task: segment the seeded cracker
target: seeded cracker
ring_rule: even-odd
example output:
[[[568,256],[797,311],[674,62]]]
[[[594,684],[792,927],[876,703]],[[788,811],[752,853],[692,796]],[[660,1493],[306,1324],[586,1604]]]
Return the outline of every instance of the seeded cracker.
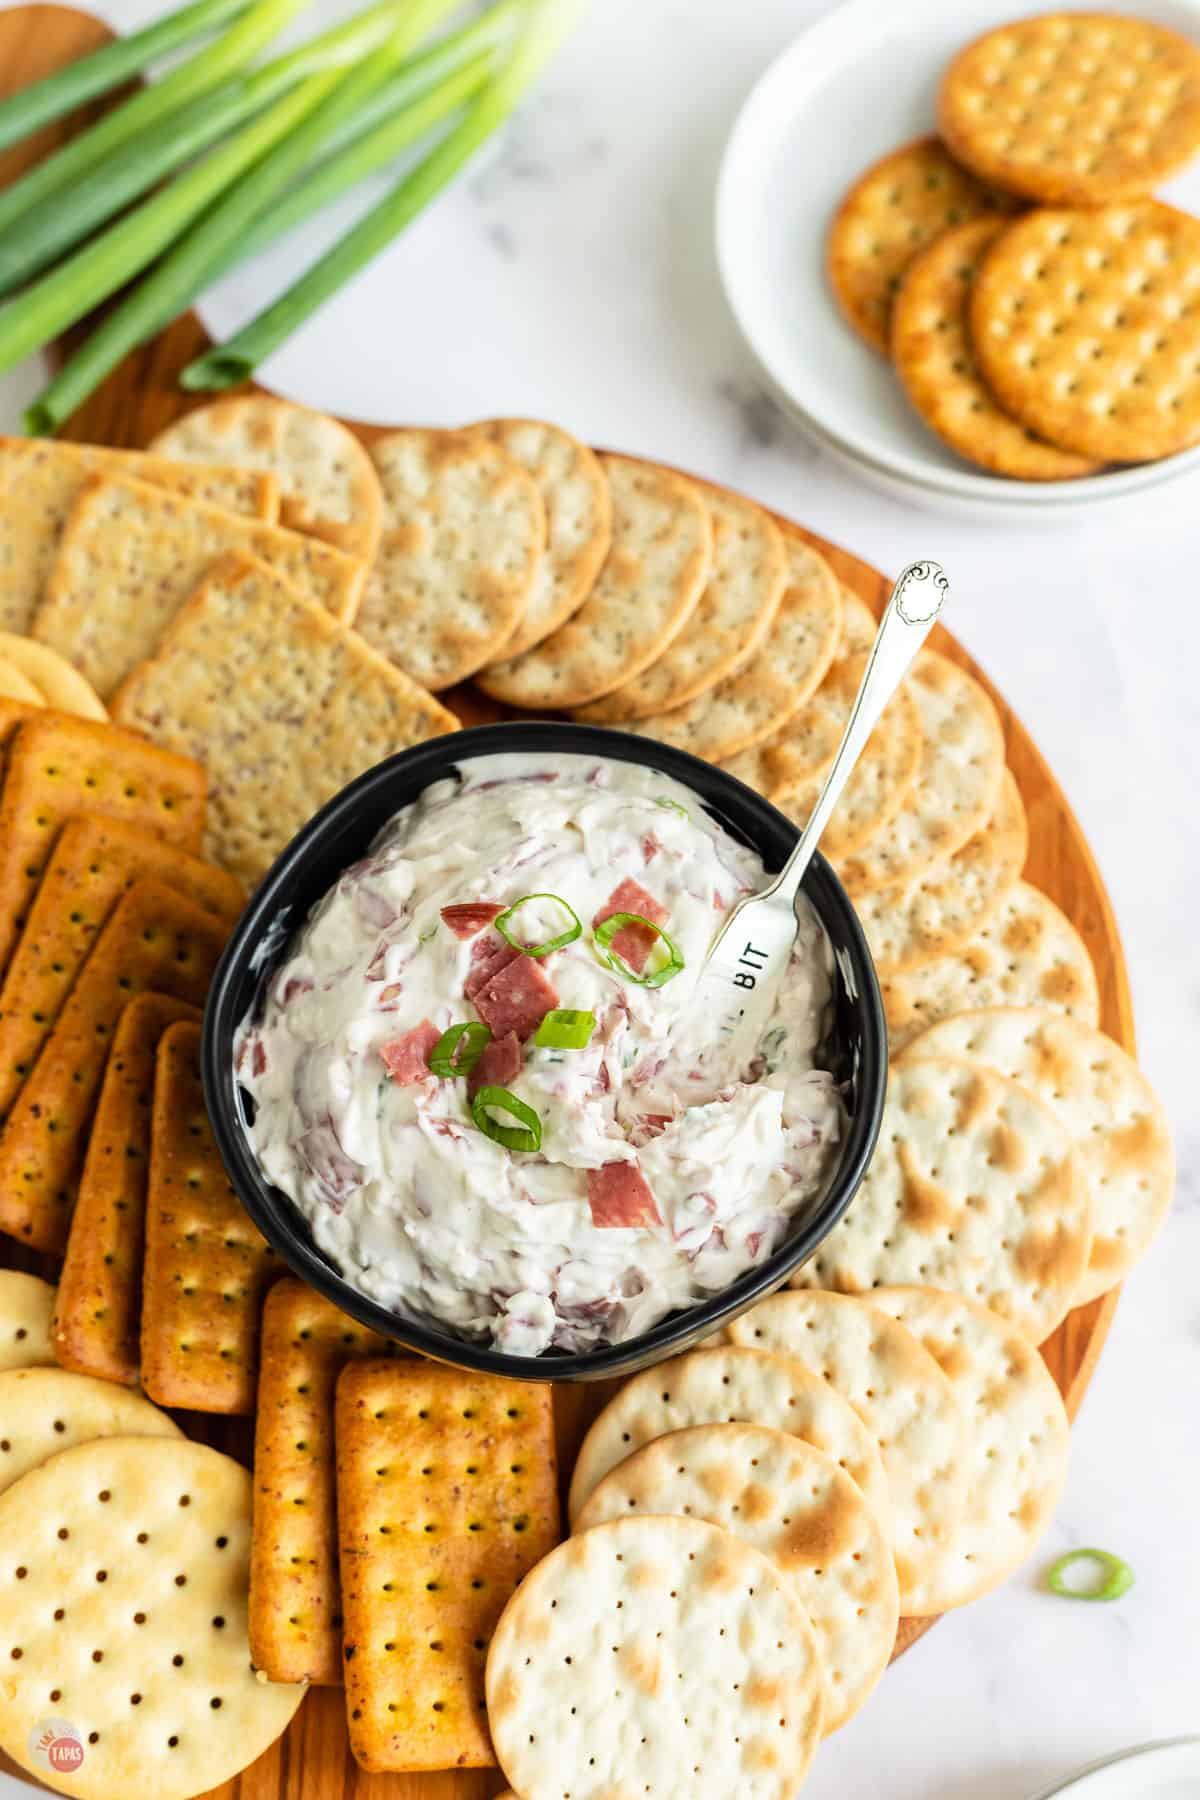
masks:
[[[32,1275],[6,1269],[0,1271],[0,1371],[39,1366],[52,1365],[55,1359],[51,1339],[51,1329],[56,1293],[52,1285]]]
[[[205,1110],[199,1064],[201,1028],[185,1021],[169,1027],[159,1042],[156,1059],[149,1176],[146,1200],[146,1238],[141,1343],[142,1380],[147,1392],[161,1404],[217,1413],[248,1413],[254,1410],[261,1300],[267,1285],[282,1272],[277,1259],[250,1220],[229,1183]]]
[[[351,1750],[364,1769],[406,1771],[494,1766],[484,1695],[484,1659],[498,1617],[517,1584],[559,1536],[550,1388],[475,1375],[426,1361],[351,1362],[339,1378],[336,1403],[337,1499],[343,1593],[346,1697]]]
[[[255,394],[219,401],[194,410],[158,435],[150,449],[188,464],[228,463],[265,473],[277,483],[280,496],[279,521],[285,528],[320,538],[351,555],[370,561],[378,546],[382,517],[382,497],[371,459],[359,440],[339,420],[266,394]]]
[[[32,1247],[63,1253],[106,1055],[123,1009],[137,993],[153,989],[201,1006],[227,933],[225,925],[159,882],[143,881],[128,890],[99,936],[0,1136],[0,1228]]]
[[[100,1380],[52,1367],[16,1369],[0,1375],[0,1417],[3,1433],[0,1455],[0,1494],[11,1487],[25,1475],[62,1451],[98,1438],[143,1436],[177,1438],[184,1436],[176,1424],[142,1395]]]
[[[397,751],[457,727],[457,718],[422,689],[261,564],[231,557],[220,562],[178,615],[151,660],[134,672],[113,701],[115,718],[176,749],[202,757],[209,772],[210,802],[206,854],[252,886],[313,813],[357,775]]]
[[[337,1375],[349,1359],[386,1354],[386,1341],[355,1322],[298,1280],[287,1278],[274,1283],[263,1306],[260,1374],[256,1405],[254,1529],[250,1584],[250,1635],[253,1660],[271,1679],[341,1686],[343,1679],[340,1596],[335,1504],[334,1401]]]
[[[221,555],[233,551],[259,558],[303,596],[320,604],[343,625],[354,622],[366,565],[313,538],[246,520],[125,478],[90,478],[73,508],[31,634],[70,659],[106,702],[143,659],[152,653],[182,606]]]
[[[149,1168],[155,1064],[158,1043],[167,1027],[183,1019],[199,1024],[199,1009],[165,995],[146,991],[130,1002],[120,1016],[94,1117],[60,1279],[54,1323],[54,1355],[65,1368],[133,1386],[140,1377],[140,1330],[147,1177]]]

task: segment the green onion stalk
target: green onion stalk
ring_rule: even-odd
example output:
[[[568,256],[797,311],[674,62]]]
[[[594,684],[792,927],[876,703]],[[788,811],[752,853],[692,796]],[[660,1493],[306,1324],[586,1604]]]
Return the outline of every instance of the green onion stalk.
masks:
[[[499,126],[508,119],[582,10],[584,0],[532,0],[529,20],[510,57],[464,114],[428,155],[403,177],[395,189],[277,300],[223,345],[215,346],[183,370],[182,385],[193,390],[225,389],[244,381],[319,308],[405,230],[433,199],[447,186]]]
[[[92,170],[99,158],[126,144],[134,144],[149,127],[199,96],[210,92],[238,69],[245,67],[307,0],[260,0],[216,41],[64,145],[0,193],[0,232]]]
[[[111,153],[45,207],[0,236],[0,297],[6,296],[150,190],[303,79],[322,70],[343,67],[372,48],[370,17],[377,19],[377,42],[382,42],[395,26],[396,0],[388,0],[358,21],[332,29],[254,72],[241,73],[214,92],[201,96]]]
[[[0,102],[0,150],[24,138],[60,116],[121,85],[156,61],[244,11],[250,0],[196,0],[129,36],[117,39]]]

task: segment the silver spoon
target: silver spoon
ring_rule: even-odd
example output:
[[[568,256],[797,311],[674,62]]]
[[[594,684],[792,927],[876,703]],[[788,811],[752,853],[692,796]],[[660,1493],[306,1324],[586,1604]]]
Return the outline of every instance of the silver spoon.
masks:
[[[767,887],[738,901],[724,919],[707,953],[696,992],[723,1038],[745,1040],[748,1056],[768,1018],[779,979],[788,965],[798,927],[796,905],[801,885],[824,828],[867,741],[938,616],[948,593],[948,579],[938,562],[924,561],[908,565],[895,583],[881,622],[862,681],[826,782],[792,854]]]

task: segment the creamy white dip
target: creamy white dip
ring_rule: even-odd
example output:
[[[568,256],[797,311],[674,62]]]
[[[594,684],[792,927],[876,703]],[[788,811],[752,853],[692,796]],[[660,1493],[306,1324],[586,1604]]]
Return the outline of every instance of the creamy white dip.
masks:
[[[427,1316],[519,1356],[620,1342],[721,1289],[773,1255],[798,1211],[825,1187],[843,1124],[834,1079],[813,1065],[831,1018],[831,955],[815,916],[803,904],[796,950],[752,1060],[736,1067],[694,997],[699,969],[722,912],[765,877],[761,860],[723,831],[688,790],[649,769],[590,757],[481,757],[401,811],[309,916],[272,979],[260,1017],[245,1020],[237,1044],[238,1075],[256,1103],[250,1141],[265,1176],[297,1204],[320,1247],[360,1291],[395,1311]],[[466,1079],[427,1074],[428,1039],[481,1013],[463,992],[504,942],[490,923],[467,938],[442,920],[442,909],[479,901],[509,907],[528,894],[559,895],[580,919],[582,936],[544,958],[518,957],[510,979],[553,985],[552,1006],[592,1012],[596,1028],[580,1050],[507,1044],[515,1072],[501,1084],[538,1114],[543,1137],[536,1153],[507,1149],[473,1120]],[[623,882],[635,882],[683,958],[683,969],[660,987],[639,985],[604,960],[592,927]],[[525,942],[542,943],[562,927],[565,912],[542,901],[509,925]],[[646,1224],[611,1223],[629,1209]],[[644,973],[666,957],[658,942]]]

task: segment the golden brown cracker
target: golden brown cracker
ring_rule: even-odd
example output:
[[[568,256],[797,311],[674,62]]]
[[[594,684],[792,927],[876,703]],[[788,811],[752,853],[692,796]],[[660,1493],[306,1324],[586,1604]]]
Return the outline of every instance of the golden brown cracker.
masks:
[[[147,1178],[149,1166],[155,1058],[160,1038],[169,1026],[182,1020],[199,1022],[197,1007],[152,990],[136,996],[120,1015],[94,1117],[61,1273],[54,1317],[54,1352],[63,1368],[132,1386],[140,1379],[139,1345]]]
[[[148,1185],[141,1336],[141,1370],[144,1390],[160,1404],[213,1413],[253,1412],[258,1366],[259,1313],[265,1289],[283,1267],[249,1219],[228,1180],[206,1113],[199,1063],[201,1026],[183,1021],[169,1027],[159,1041],[156,1057]]]
[[[249,1613],[251,1649],[255,1664],[273,1680],[341,1686],[343,1671],[335,1496],[334,1397],[338,1373],[351,1358],[385,1355],[387,1342],[346,1315],[302,1282],[290,1277],[275,1282],[263,1306],[255,1449],[255,1498]]]
[[[484,1695],[484,1662],[498,1616],[522,1577],[557,1542],[558,1523],[553,1422],[549,1387],[480,1376],[423,1360],[351,1363],[339,1378],[336,1409],[337,1485],[348,1721],[352,1752],[364,1769],[404,1771],[494,1766]]]
[[[95,1105],[112,1039],[124,1007],[137,993],[153,989],[201,1006],[227,934],[226,925],[160,882],[142,881],[125,893],[98,938],[0,1136],[0,1228],[32,1247],[63,1253]]]
[[[1146,194],[1200,149],[1200,49],[1182,36],[1150,21],[1105,13],[1059,12],[1005,23],[969,43],[951,62],[943,77],[938,100],[938,127],[954,155],[981,178],[1041,203],[1093,206]]]

